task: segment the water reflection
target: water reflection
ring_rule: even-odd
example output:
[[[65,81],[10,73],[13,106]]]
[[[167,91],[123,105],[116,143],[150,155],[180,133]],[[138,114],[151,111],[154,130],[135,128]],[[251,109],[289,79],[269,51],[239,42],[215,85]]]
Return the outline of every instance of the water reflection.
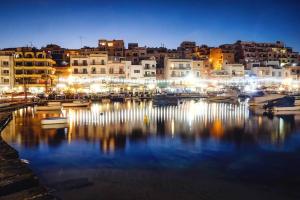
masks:
[[[191,101],[183,104],[177,107],[153,107],[151,102],[136,103],[130,102],[123,104],[118,103],[112,104],[93,104],[91,108],[87,109],[68,109],[61,112],[37,112],[32,108],[22,109],[15,112],[12,121],[4,131],[3,138],[10,143],[14,143],[23,148],[35,148],[47,146],[55,148],[66,141],[69,144],[78,141],[82,141],[99,145],[100,150],[106,153],[126,149],[127,141],[134,142],[146,141],[151,137],[163,137],[178,138],[185,142],[194,143],[198,140],[212,140],[222,142],[230,142],[238,147],[243,144],[265,144],[282,145],[290,133],[297,128],[297,122],[300,119],[296,116],[285,116],[270,118],[263,116],[250,115],[246,104],[237,105],[208,103],[202,101],[198,102]],[[40,121],[43,117],[50,117],[62,116],[66,116],[70,119],[67,127],[63,126],[54,128],[41,126]]]

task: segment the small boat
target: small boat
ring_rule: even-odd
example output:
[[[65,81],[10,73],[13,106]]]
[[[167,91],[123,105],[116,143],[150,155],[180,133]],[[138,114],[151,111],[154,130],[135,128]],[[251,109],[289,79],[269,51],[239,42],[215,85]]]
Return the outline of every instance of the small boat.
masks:
[[[206,99],[211,102],[224,103],[238,103],[238,97],[236,92],[234,91],[228,91],[230,92],[221,93],[223,94],[218,94],[211,96],[210,96]]]
[[[42,125],[42,129],[54,129],[67,128],[68,126],[68,124],[66,123],[58,123],[56,124],[48,124]]]
[[[58,106],[37,106],[36,109],[38,111],[48,111],[61,110],[62,107],[60,105]]]
[[[172,95],[163,94],[161,95],[155,95],[153,98],[153,105],[156,106],[177,106],[179,102],[178,103],[178,98],[176,96]]]
[[[65,107],[86,107],[90,106],[91,102],[89,101],[72,101],[74,102],[66,103],[62,103],[62,106]]]
[[[270,101],[276,100],[284,97],[286,95],[276,94],[268,94],[262,91],[259,91],[251,95],[250,100],[248,102],[249,106],[263,106]]]
[[[68,123],[68,119],[65,117],[52,117],[48,118],[45,118],[41,120],[41,124],[44,125],[59,124],[64,124]]]

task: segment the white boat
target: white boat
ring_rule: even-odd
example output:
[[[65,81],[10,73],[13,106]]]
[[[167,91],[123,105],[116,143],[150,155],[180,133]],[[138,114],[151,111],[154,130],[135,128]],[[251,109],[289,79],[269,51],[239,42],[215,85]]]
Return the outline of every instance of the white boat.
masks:
[[[68,119],[65,117],[52,117],[48,118],[45,118],[41,120],[41,124],[44,125],[59,124],[64,124],[68,123]]]
[[[252,96],[251,97],[248,103],[250,107],[251,106],[262,106],[269,102],[270,101],[271,101],[282,98],[286,95],[276,94],[268,94],[264,92],[261,91],[257,93]]]
[[[90,106],[91,102],[87,101],[89,102],[83,101],[72,101],[74,102],[66,103],[62,103],[62,106],[65,107],[86,107]]]
[[[60,106],[37,106],[36,109],[38,111],[50,111],[57,110],[61,110],[62,107]]]
[[[48,124],[42,125],[42,129],[54,129],[67,128],[68,126],[68,124],[66,123],[59,123],[57,124]]]

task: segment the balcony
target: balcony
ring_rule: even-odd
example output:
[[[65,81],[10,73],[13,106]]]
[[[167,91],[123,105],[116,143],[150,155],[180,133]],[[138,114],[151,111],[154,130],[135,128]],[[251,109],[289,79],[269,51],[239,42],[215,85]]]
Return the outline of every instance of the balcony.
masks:
[[[191,67],[171,67],[171,70],[191,70]]]
[[[156,74],[144,74],[144,77],[156,77]]]
[[[90,65],[105,65],[107,63],[103,62],[91,62]]]

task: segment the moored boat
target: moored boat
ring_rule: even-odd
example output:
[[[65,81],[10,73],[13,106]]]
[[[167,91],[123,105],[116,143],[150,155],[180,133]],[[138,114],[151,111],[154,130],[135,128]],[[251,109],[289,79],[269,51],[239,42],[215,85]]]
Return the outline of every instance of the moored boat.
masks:
[[[62,106],[65,107],[86,107],[90,106],[91,102],[89,101],[72,101],[74,102],[66,103],[62,103]]]
[[[248,103],[250,107],[251,106],[263,106],[269,102],[269,101],[273,101],[284,97],[286,95],[276,94],[268,94],[262,91],[259,91],[251,95],[251,97]]]
[[[68,119],[65,117],[48,117],[50,118],[45,118],[41,120],[41,124],[43,125],[58,124],[64,124],[68,123]]]
[[[42,129],[54,129],[67,128],[68,126],[68,124],[66,123],[58,123],[56,124],[46,124],[42,125]]]
[[[270,110],[274,112],[294,111],[300,111],[300,107],[299,105],[295,105],[295,97],[291,96],[285,96],[285,97],[271,101],[270,101],[264,106],[265,108]]]

